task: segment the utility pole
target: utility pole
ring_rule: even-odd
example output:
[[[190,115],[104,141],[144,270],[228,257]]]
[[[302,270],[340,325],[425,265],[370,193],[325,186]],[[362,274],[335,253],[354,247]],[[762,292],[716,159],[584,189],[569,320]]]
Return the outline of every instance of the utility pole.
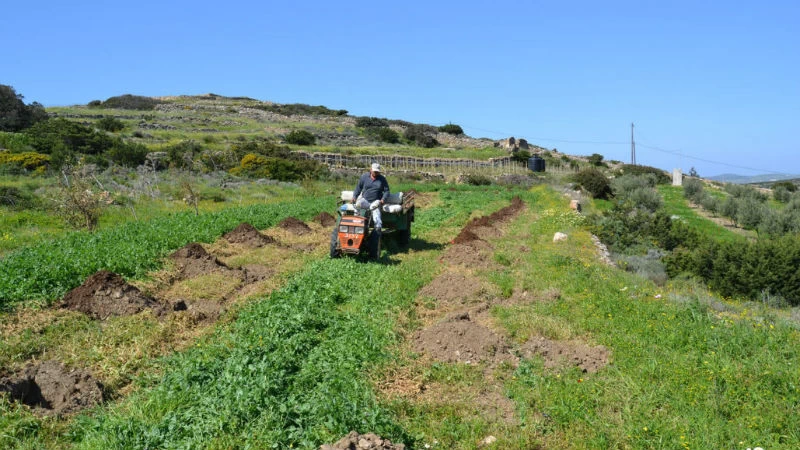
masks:
[[[635,142],[634,139],[634,125],[635,124],[631,123],[631,163],[632,165],[636,165]]]

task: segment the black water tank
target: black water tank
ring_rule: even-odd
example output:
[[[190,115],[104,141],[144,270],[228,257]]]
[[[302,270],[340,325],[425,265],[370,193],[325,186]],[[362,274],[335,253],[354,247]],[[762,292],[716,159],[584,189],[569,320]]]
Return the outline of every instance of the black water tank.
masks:
[[[545,160],[538,156],[534,155],[528,159],[528,168],[535,172],[545,172]]]

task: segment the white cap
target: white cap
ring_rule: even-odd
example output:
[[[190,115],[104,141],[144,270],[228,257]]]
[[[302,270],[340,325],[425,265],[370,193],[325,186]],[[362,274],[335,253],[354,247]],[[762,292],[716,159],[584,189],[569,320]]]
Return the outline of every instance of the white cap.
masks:
[[[381,167],[379,163],[372,163],[371,167],[371,171],[376,172],[380,172],[382,171]]]

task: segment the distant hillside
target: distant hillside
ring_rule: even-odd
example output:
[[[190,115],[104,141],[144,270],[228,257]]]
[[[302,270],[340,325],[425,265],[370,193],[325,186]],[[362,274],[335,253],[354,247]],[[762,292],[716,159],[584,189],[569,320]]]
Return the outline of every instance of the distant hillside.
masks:
[[[722,174],[717,176],[707,177],[707,178],[714,181],[741,184],[764,183],[800,178],[800,175],[796,174],[771,174],[751,176],[746,176],[735,174]]]

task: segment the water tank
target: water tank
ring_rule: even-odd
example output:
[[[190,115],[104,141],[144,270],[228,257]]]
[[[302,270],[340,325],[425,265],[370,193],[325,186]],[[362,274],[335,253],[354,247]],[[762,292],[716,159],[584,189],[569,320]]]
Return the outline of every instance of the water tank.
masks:
[[[537,172],[545,172],[545,160],[537,155],[534,155],[528,159],[528,167],[530,171]]]

